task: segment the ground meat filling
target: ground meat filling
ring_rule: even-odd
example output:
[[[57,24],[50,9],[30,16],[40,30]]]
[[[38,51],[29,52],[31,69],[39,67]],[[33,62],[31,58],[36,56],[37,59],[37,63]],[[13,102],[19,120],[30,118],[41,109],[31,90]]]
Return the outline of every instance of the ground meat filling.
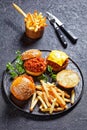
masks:
[[[32,59],[26,60],[24,63],[24,65],[25,69],[30,71],[33,72],[40,72],[44,71],[44,70],[46,67],[46,62],[44,58],[34,58]]]

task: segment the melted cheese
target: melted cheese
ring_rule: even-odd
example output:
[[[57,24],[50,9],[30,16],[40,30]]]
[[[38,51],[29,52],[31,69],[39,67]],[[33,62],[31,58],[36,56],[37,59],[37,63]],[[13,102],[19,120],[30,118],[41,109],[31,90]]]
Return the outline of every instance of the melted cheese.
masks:
[[[56,63],[61,66],[62,66],[65,61],[68,57],[68,55],[64,52],[58,50],[55,50],[51,51],[47,58],[48,60]]]

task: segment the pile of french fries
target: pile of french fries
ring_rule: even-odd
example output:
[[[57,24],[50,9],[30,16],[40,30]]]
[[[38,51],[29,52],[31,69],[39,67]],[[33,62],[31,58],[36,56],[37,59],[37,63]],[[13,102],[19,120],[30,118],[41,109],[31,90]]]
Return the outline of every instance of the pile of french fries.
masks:
[[[46,17],[43,17],[42,13],[39,13],[36,11],[35,10],[33,14],[29,13],[28,13],[26,18],[25,16],[25,20],[26,26],[28,29],[33,31],[36,32],[40,29],[46,26],[47,26],[46,21]]]
[[[75,93],[74,88],[72,91],[70,96],[67,92],[66,92],[56,87],[57,86],[53,83],[48,83],[50,82],[45,83],[44,80],[39,81],[41,82],[41,85],[37,85],[36,88],[36,90],[34,94],[33,95],[30,108],[31,113],[34,109],[37,103],[40,102],[39,110],[42,112],[47,112],[51,114],[54,112],[62,111],[68,108],[67,103],[71,103],[72,104],[74,103]]]

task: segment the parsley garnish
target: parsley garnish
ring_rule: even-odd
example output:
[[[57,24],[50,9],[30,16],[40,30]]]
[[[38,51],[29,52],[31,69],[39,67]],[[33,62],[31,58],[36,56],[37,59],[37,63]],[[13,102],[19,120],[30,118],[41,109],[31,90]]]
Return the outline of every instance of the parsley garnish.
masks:
[[[54,80],[55,82],[56,78],[56,74],[53,73],[53,71],[52,67],[48,65],[47,69],[49,73],[49,74],[53,81]]]
[[[9,71],[9,72],[12,78],[14,78],[21,74],[22,74],[26,71],[25,70],[23,66],[23,62],[21,58],[21,54],[20,51],[17,51],[16,53],[17,57],[16,55],[16,60],[14,62],[14,64],[13,64],[9,62],[6,64],[7,71],[8,69]]]
[[[45,80],[47,82],[48,81],[48,77],[44,74],[41,75],[37,77],[39,78],[37,79],[41,80]]]

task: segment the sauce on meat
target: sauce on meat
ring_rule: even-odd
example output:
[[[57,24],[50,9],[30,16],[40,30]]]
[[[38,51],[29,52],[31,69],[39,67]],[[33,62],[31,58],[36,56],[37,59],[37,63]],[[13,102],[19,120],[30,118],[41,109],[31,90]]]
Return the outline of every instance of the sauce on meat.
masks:
[[[32,58],[34,59],[26,60],[24,63],[24,65],[25,69],[26,69],[33,72],[39,72],[43,71],[46,66],[46,62],[44,58]]]

